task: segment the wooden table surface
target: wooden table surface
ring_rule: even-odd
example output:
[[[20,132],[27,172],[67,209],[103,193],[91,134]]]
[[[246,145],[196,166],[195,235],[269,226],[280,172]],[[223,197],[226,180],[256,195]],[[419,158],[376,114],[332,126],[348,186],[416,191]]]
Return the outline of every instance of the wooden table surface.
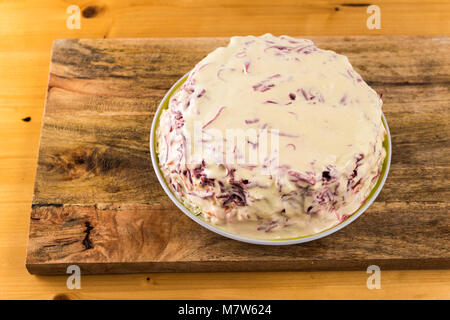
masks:
[[[357,298],[368,299],[413,298],[419,299],[430,298],[450,299],[450,270],[381,271],[381,290],[370,290],[366,288],[367,270],[345,272],[233,273],[183,274],[154,274],[87,276],[81,278],[81,290],[69,290],[66,286],[66,277],[34,276],[28,274],[24,263],[42,114],[46,90],[52,40],[63,38],[204,37],[244,34],[261,34],[266,32],[296,36],[325,35],[450,35],[450,2],[444,1],[374,1],[381,9],[381,30],[368,30],[366,26],[366,4],[350,1],[272,1],[214,0],[184,1],[40,1],[16,1],[8,0],[0,2],[0,298],[41,298],[45,299],[82,298],[220,298],[272,298],[289,299]],[[80,30],[71,30],[66,27],[67,7],[72,4],[79,5],[82,13]]]

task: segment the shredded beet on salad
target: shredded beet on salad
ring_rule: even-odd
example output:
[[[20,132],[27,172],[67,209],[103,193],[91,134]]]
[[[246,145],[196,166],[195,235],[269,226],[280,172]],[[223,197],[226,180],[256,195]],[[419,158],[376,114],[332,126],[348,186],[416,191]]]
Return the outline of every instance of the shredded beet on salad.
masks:
[[[346,57],[327,50],[320,49],[310,40],[267,34],[260,37],[233,37],[227,47],[216,49],[196,65],[184,83],[170,99],[168,109],[163,111],[157,131],[157,148],[161,169],[168,184],[179,199],[208,222],[229,232],[253,238],[272,239],[311,235],[332,227],[351,216],[367,198],[379,177],[385,154],[382,144],[386,134],[381,119],[382,97],[368,86],[353,68]]]

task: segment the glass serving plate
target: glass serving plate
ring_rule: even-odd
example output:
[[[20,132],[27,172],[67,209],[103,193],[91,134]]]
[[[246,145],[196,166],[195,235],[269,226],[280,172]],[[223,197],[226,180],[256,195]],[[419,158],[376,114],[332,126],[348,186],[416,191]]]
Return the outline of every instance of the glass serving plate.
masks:
[[[380,192],[387,178],[390,166],[392,149],[390,131],[384,114],[382,114],[382,121],[387,133],[383,146],[386,151],[386,156],[382,168],[380,176],[377,182],[366,200],[359,209],[346,219],[335,226],[315,234],[287,239],[275,239],[267,240],[245,237],[230,233],[223,230],[219,227],[212,225],[207,222],[197,213],[193,209],[189,208],[177,198],[168,185],[160,168],[156,148],[156,130],[159,124],[159,119],[162,111],[168,108],[169,101],[171,97],[187,78],[190,73],[187,73],[175,83],[172,87],[166,94],[162,100],[155,114],[151,128],[150,137],[150,150],[153,168],[162,187],[168,196],[179,209],[190,218],[202,226],[216,233],[229,238],[240,241],[254,244],[267,245],[287,245],[303,243],[322,238],[331,234],[345,227],[355,220],[367,210],[374,201]]]

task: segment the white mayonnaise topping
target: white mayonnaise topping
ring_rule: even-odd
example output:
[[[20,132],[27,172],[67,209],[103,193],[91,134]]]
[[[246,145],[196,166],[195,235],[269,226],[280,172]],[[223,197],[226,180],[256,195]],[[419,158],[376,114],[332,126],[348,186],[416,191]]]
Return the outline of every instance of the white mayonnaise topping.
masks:
[[[189,207],[197,211],[209,222],[229,232],[243,236],[262,239],[280,239],[314,234],[334,226],[356,211],[366,199],[378,179],[385,154],[382,145],[385,133],[381,118],[382,101],[375,91],[371,89],[353,69],[347,58],[332,51],[318,49],[310,40],[267,34],[260,37],[233,37],[227,47],[216,49],[196,65],[183,85],[171,98],[168,110],[163,111],[157,133],[159,161],[166,180],[180,199]],[[241,140],[234,140],[233,135],[238,133]]]

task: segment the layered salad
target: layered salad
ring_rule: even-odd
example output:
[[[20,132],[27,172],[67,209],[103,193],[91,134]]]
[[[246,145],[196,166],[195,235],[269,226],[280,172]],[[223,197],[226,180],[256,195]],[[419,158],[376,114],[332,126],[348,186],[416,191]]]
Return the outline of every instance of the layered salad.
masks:
[[[312,235],[333,227],[352,215],[366,200],[379,177],[386,153],[382,145],[386,134],[382,121],[382,98],[369,87],[352,67],[347,58],[332,51],[319,49],[311,40],[266,34],[262,36],[232,37],[228,46],[214,50],[195,66],[179,89],[170,98],[168,108],[162,112],[156,132],[157,150],[160,168],[168,185],[181,202],[192,212],[218,228],[240,236],[257,239],[284,239]]]

